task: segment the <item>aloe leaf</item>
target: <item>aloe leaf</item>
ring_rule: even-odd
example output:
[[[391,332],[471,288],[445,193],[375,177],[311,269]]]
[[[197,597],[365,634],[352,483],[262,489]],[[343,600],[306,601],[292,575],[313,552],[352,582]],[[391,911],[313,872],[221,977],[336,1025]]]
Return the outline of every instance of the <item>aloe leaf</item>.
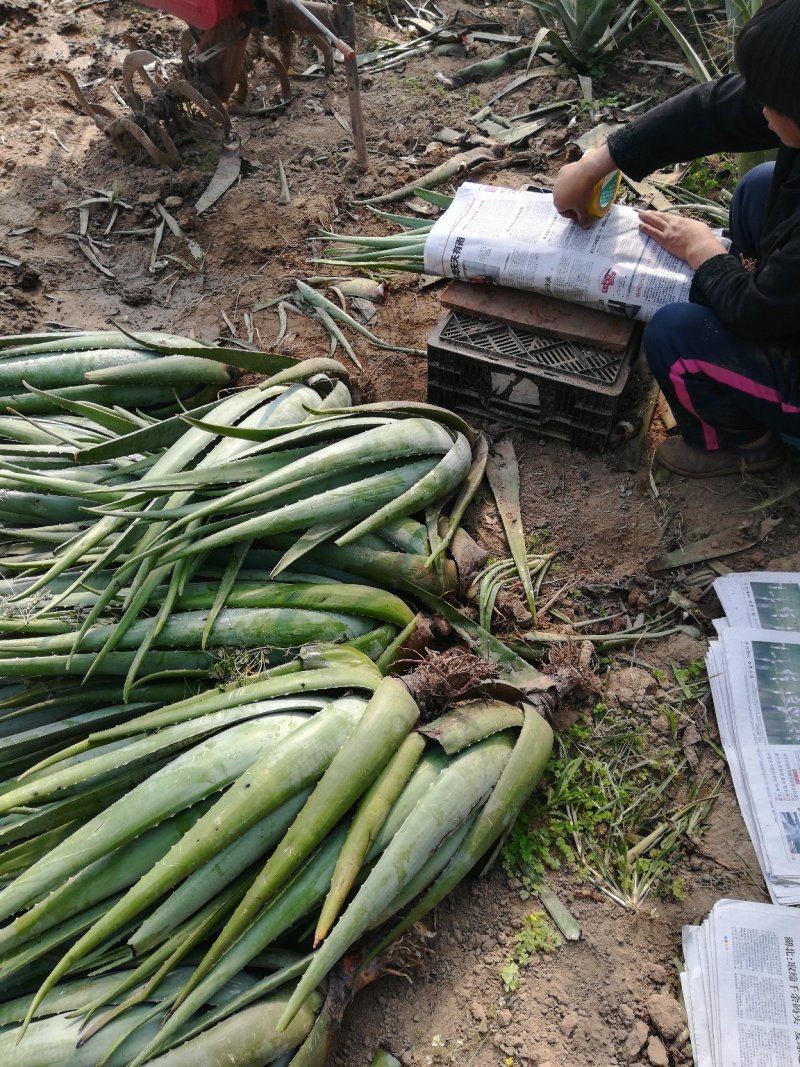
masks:
[[[519,470],[511,438],[506,438],[495,445],[489,456],[486,468],[487,478],[494,494],[509,545],[526,597],[531,614],[535,616],[535,601],[521,516],[519,490]]]
[[[643,0],[653,10],[658,18],[682,50],[695,76],[699,82],[705,82],[713,80],[713,75],[708,69],[687,38],[678,28],[657,0]]]

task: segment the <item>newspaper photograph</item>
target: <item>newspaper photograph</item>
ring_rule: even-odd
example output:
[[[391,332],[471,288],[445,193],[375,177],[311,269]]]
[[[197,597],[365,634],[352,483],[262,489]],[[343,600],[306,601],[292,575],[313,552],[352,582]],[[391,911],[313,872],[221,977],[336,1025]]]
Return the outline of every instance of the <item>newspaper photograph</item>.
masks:
[[[690,267],[641,233],[637,211],[623,206],[612,206],[608,214],[586,230],[555,212],[551,194],[464,182],[442,217],[435,223],[425,243],[424,268],[427,273],[478,283],[495,283],[539,293],[633,319],[648,321],[659,307],[672,302],[687,301],[693,272]]]
[[[800,574],[788,572],[746,572],[723,575],[714,582],[714,588],[725,612],[728,624],[734,627],[745,627],[800,632]]]
[[[709,676],[722,740],[738,800],[772,899],[777,903],[800,903],[800,635],[773,630],[728,628],[721,631],[719,641],[710,643],[708,662]]]
[[[701,927],[685,927],[683,933],[685,972],[681,977],[696,1067],[798,1067],[800,1063],[800,914],[793,909],[758,903],[725,899],[718,901]]]

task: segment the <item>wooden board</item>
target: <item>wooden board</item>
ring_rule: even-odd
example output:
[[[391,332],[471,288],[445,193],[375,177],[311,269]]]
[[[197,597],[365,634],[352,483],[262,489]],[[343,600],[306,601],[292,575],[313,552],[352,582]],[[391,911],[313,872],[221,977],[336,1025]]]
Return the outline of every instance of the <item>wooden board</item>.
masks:
[[[618,352],[625,351],[638,324],[631,320],[561,301],[542,295],[502,286],[452,281],[442,293],[441,302],[447,308],[545,334]]]

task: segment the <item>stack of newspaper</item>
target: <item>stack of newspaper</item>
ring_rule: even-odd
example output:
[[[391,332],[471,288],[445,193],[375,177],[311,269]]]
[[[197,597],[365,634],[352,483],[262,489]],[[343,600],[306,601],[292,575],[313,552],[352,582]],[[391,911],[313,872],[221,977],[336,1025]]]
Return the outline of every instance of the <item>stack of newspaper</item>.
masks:
[[[756,852],[770,896],[776,904],[800,904],[800,574],[779,572],[728,574],[714,582],[726,616],[715,623],[719,639],[710,643],[707,664],[719,729],[741,811]]]
[[[800,1062],[800,985],[798,974],[800,947],[800,914],[793,909],[766,904],[725,899],[718,901],[701,927],[688,926],[683,929],[684,972],[680,977],[696,1067],[796,1067]]]
[[[694,271],[641,232],[638,213],[630,207],[613,206],[605,217],[586,230],[556,213],[551,194],[464,182],[450,205],[433,227],[424,245],[425,272],[472,282],[490,282],[528,290],[646,322],[664,304],[687,301]]]

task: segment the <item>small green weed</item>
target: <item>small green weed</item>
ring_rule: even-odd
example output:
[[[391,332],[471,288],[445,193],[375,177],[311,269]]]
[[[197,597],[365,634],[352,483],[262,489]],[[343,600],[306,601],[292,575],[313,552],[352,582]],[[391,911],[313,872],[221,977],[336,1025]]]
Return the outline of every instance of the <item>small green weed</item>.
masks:
[[[525,967],[530,961],[531,956],[538,952],[550,953],[556,950],[564,942],[561,937],[549,923],[544,911],[535,911],[525,918],[522,929],[516,934],[516,956],[518,963]]]
[[[526,968],[536,953],[551,953],[563,944],[563,940],[548,921],[544,912],[537,910],[525,918],[522,928],[516,934],[514,951],[506,960],[499,973],[505,992],[513,992],[520,987],[520,968]]]
[[[684,901],[688,895],[688,887],[684,878],[677,877],[671,881],[669,888],[670,893],[675,900],[679,902]]]
[[[705,664],[703,660],[696,660],[686,667],[682,667],[675,663],[671,664],[673,675],[685,699],[689,701],[699,699],[708,690],[708,682]]]
[[[547,528],[543,528],[533,532],[529,536],[528,541],[529,551],[532,553],[551,551],[549,546],[552,539],[552,532]]]
[[[418,77],[414,76],[407,76],[403,78],[403,83],[406,90],[413,95],[421,95],[423,91],[424,87],[422,80]]]
[[[720,201],[720,190],[727,189],[731,191],[737,180],[737,166],[735,158],[729,155],[717,155],[693,162],[681,182],[681,187],[688,191],[715,201]]]
[[[514,992],[519,988],[520,982],[520,972],[518,964],[512,959],[508,958],[498,973],[504,989],[508,994]]]
[[[616,93],[608,96],[599,98],[596,103],[600,107],[617,107],[625,105],[625,97],[620,93]]]
[[[610,108],[620,106],[623,102],[623,97],[619,94],[613,94],[608,96],[591,100],[582,99],[572,104],[570,110],[574,113],[585,115],[593,115],[604,108]]]

